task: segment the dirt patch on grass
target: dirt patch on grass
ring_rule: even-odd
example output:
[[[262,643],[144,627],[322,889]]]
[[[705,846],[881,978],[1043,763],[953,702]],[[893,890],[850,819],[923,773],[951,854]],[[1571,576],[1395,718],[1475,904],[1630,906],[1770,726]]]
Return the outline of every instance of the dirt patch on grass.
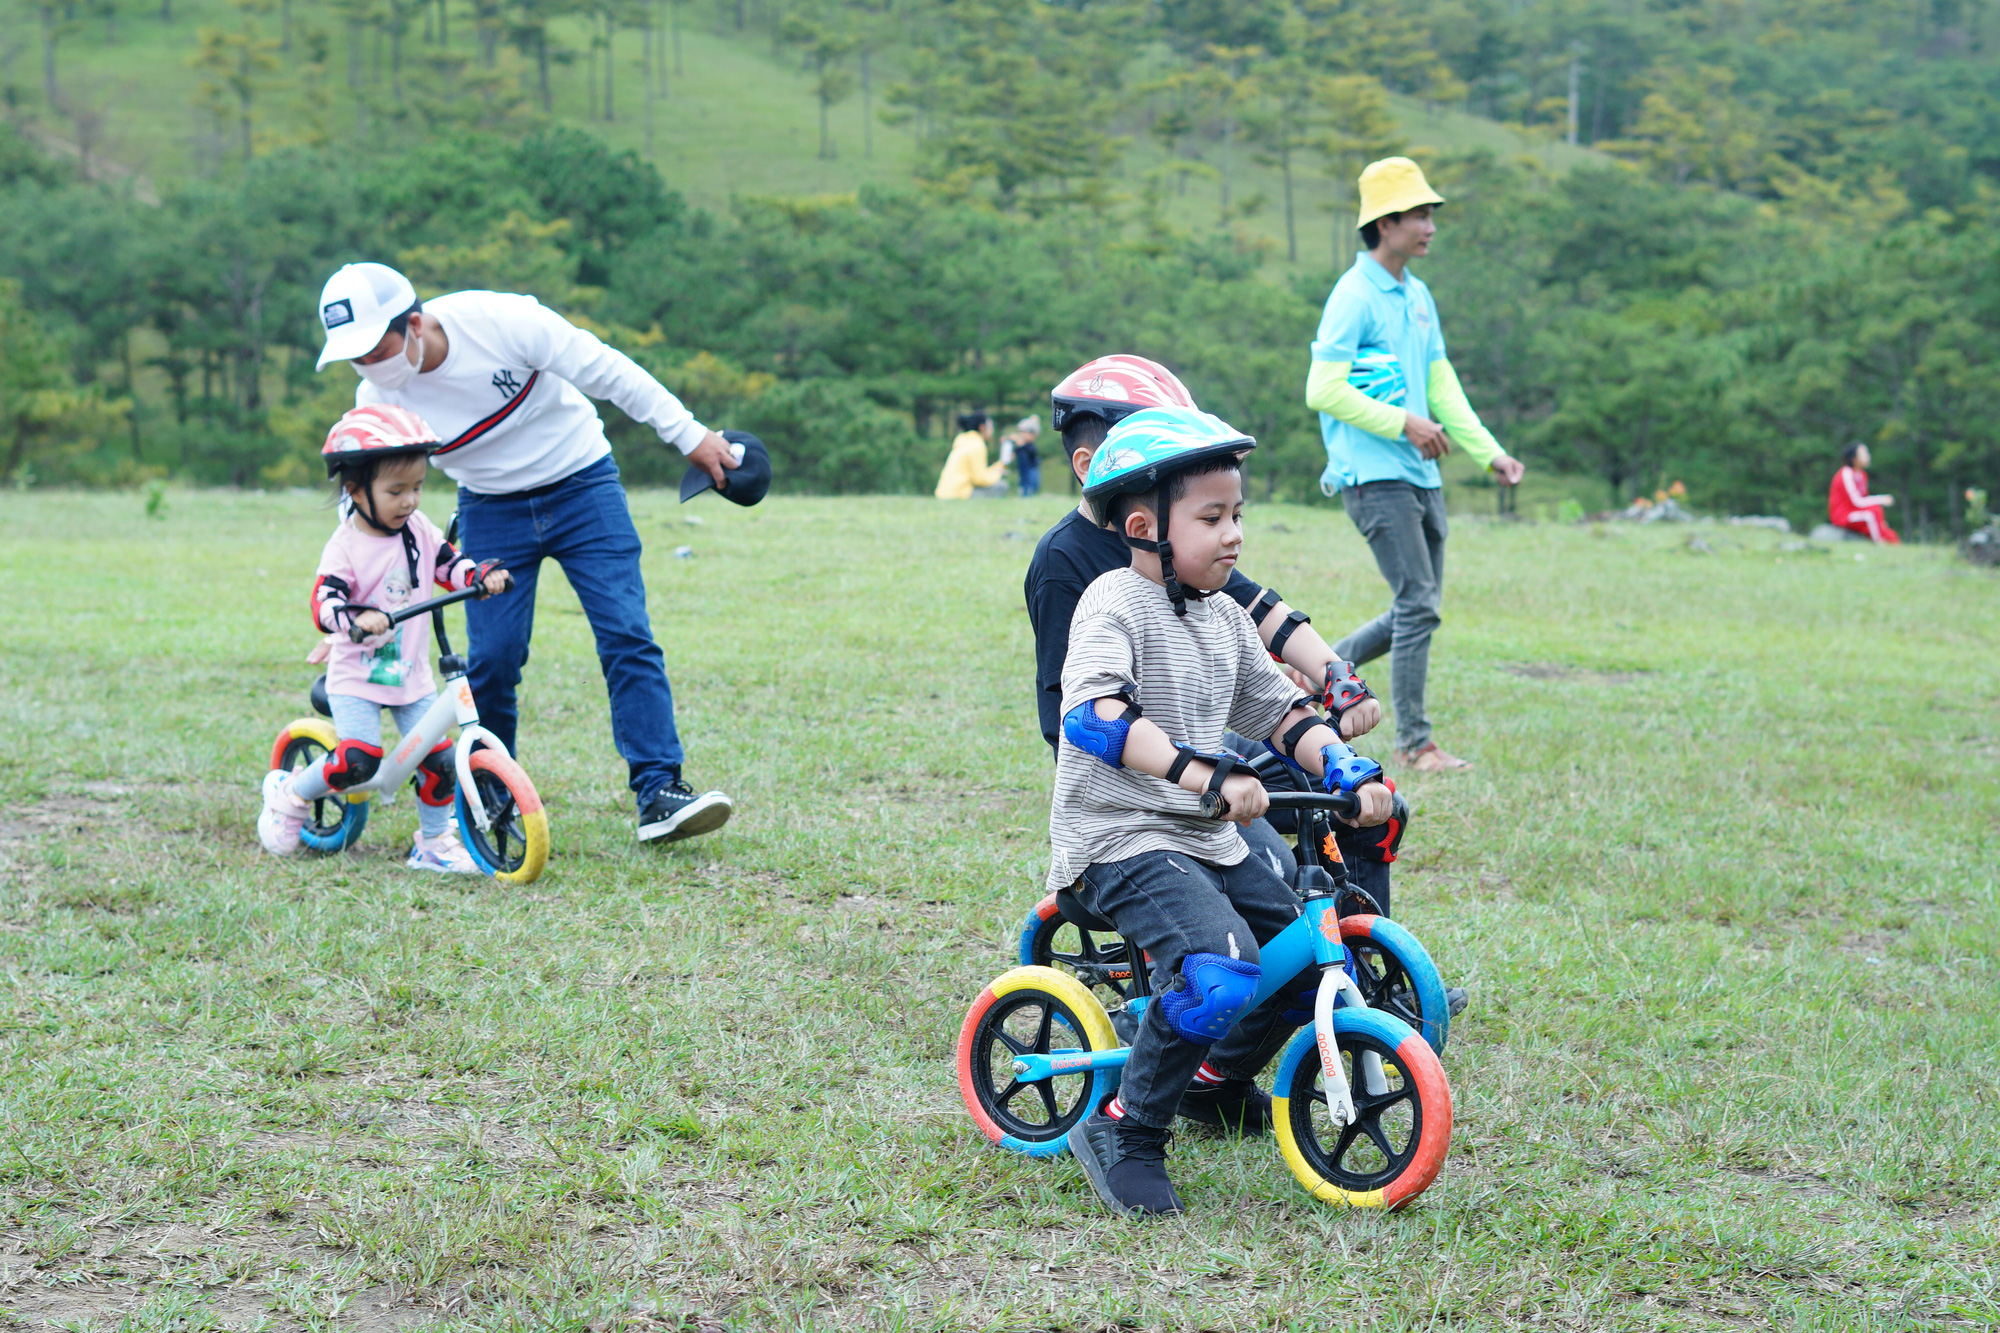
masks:
[[[90,784],[106,790],[54,794],[40,801],[12,809],[0,818],[0,858],[4,858],[10,848],[39,841],[53,834],[89,835],[120,815],[127,789],[111,787],[107,784]]]

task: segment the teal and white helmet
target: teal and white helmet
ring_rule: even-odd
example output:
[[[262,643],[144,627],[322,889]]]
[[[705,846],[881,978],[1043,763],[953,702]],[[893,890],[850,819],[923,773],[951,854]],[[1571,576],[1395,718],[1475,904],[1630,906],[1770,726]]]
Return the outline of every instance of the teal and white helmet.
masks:
[[[1145,409],[1124,418],[1110,430],[1093,457],[1082,492],[1091,516],[1101,526],[1109,526],[1113,503],[1122,496],[1156,492],[1155,509],[1158,516],[1158,541],[1123,537],[1134,548],[1157,552],[1161,559],[1163,580],[1178,615],[1186,615],[1186,593],[1175,577],[1167,529],[1169,484],[1174,475],[1222,456],[1239,457],[1257,446],[1254,439],[1216,417],[1192,408],[1166,407]]]
[[[1407,397],[1407,382],[1400,362],[1393,352],[1377,348],[1363,350],[1352,363],[1348,378],[1349,383],[1369,398],[1393,406],[1402,406]]]

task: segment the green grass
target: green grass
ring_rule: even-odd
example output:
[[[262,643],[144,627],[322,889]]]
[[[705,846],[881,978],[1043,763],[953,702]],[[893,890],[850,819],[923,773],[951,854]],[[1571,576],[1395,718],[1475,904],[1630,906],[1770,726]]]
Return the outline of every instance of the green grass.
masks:
[[[412,875],[393,856],[415,820],[407,797],[378,814],[356,856],[274,862],[254,842],[255,788],[273,731],[303,709],[304,589],[329,517],[315,498],[173,491],[158,522],[135,495],[0,495],[0,1133],[1,1304],[14,1324],[103,1330],[380,1329],[417,1316],[474,1329],[1933,1329],[2000,1322],[2000,1057],[1994,844],[2000,777],[1993,583],[1932,548],[1808,554],[1763,531],[1458,523],[1431,695],[1445,744],[1479,761],[1472,775],[1406,781],[1417,812],[1398,873],[1398,913],[1474,998],[1449,1048],[1457,1133],[1440,1182],[1398,1216],[1336,1212],[1299,1192],[1269,1144],[1184,1137],[1172,1161],[1191,1215],[1148,1227],[1105,1217],[1071,1162],[1030,1162],[985,1147],[958,1102],[948,1057],[965,1004],[1009,959],[1043,864],[1049,764],[1033,725],[1020,572],[1061,499],[946,507],[927,500],[774,499],[756,511],[633,497],[695,780],[729,787],[741,813],[721,835],[664,849],[636,846],[586,626],[559,578],[548,580],[526,695],[523,760],[550,804],[555,860],[527,890]],[[1364,547],[1333,509],[1253,508],[1248,567],[1338,632],[1385,602]]]

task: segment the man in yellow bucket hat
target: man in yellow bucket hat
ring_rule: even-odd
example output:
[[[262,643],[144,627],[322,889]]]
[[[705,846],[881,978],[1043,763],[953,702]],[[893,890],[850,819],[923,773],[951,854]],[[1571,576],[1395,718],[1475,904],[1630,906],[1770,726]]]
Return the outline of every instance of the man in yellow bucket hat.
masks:
[[[1435,303],[1427,286],[1407,269],[1411,260],[1427,256],[1435,230],[1434,209],[1444,203],[1413,160],[1394,156],[1369,164],[1360,175],[1358,221],[1364,250],[1331,291],[1313,346],[1306,403],[1319,412],[1328,462],[1320,483],[1326,495],[1339,494],[1393,592],[1391,608],[1343,638],[1334,650],[1357,665],[1389,653],[1399,762],[1423,772],[1459,771],[1471,765],[1437,746],[1424,704],[1430,642],[1438,623],[1447,521],[1437,462],[1455,444],[1509,486],[1519,481],[1524,466],[1505,452],[1473,411],[1446,355]]]

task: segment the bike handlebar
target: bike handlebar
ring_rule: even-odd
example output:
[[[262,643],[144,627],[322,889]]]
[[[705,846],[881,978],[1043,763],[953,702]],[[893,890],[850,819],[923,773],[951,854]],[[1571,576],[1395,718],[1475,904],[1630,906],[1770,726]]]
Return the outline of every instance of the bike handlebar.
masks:
[[[488,595],[481,584],[468,589],[461,590],[407,605],[394,612],[384,612],[377,608],[370,608],[387,617],[391,628],[404,621],[428,614],[459,602]],[[351,642],[362,643],[370,634],[350,621],[348,636]]]
[[[1360,812],[1360,800],[1357,794],[1283,791],[1266,791],[1271,809],[1322,809],[1344,818],[1352,818]]]

